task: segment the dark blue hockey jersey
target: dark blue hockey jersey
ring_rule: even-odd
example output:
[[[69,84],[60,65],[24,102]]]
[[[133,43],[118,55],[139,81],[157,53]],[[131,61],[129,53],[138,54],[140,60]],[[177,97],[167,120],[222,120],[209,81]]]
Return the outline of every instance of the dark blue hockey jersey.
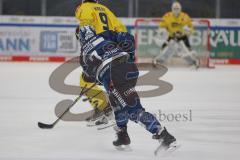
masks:
[[[93,29],[92,28],[87,26],[86,28],[80,29],[79,36],[81,38],[79,38],[81,45],[80,63],[83,68],[85,74],[90,77],[94,78],[99,81],[104,74],[106,72],[109,70],[113,61],[124,61],[122,60],[129,61],[133,61],[134,59],[134,53],[135,49],[134,44],[134,37],[127,33],[118,33],[111,31],[107,31],[99,35],[95,34]]]

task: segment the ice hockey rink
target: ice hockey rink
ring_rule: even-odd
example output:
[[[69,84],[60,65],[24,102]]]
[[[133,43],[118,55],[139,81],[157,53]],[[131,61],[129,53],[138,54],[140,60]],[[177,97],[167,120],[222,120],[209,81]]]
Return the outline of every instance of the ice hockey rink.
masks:
[[[132,141],[131,145],[132,151],[126,152],[117,151],[112,145],[112,142],[115,138],[115,133],[112,128],[99,131],[95,128],[87,128],[85,122],[68,122],[60,121],[52,130],[42,130],[37,127],[37,121],[49,123],[53,122],[56,118],[54,111],[55,105],[60,101],[64,99],[74,99],[76,95],[66,95],[58,93],[50,88],[49,83],[49,76],[61,63],[6,63],[0,62],[0,159],[3,160],[110,160],[139,160],[162,159],[187,160],[238,160],[240,156],[239,148],[240,148],[240,66],[218,66],[214,69],[201,69],[197,70],[186,68],[171,68],[161,79],[171,83],[174,87],[173,91],[165,95],[159,97],[147,98],[141,99],[142,103],[147,110],[154,113],[160,110],[165,113],[176,113],[187,114],[191,110],[192,114],[191,121],[163,121],[163,123],[168,129],[178,140],[181,146],[177,151],[166,157],[155,157],[153,153],[155,149],[158,145],[157,141],[151,139],[151,135],[147,132],[142,127],[131,122],[129,124],[129,134]],[[66,79],[66,83],[78,86],[80,68],[71,73]],[[78,103],[71,111],[77,113],[82,112],[82,107],[86,108],[85,104]]]

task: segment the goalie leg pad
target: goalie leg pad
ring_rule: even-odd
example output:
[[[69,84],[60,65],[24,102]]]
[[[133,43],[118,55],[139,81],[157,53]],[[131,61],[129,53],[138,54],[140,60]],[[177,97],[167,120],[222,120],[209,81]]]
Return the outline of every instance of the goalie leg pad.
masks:
[[[173,41],[174,40],[170,40],[168,44],[161,50],[159,55],[153,59],[155,60],[153,61],[163,63],[169,60],[175,53]]]
[[[180,41],[179,44],[182,50],[181,50],[180,54],[181,54],[180,56],[190,65],[194,65],[199,66],[199,61],[196,55],[196,52],[192,50],[192,51],[189,49],[183,41]]]

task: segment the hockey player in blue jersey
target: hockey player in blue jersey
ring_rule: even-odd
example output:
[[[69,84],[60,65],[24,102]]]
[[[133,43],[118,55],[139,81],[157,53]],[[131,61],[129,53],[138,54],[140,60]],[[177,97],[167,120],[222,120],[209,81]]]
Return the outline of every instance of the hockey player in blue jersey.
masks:
[[[153,139],[159,140],[164,147],[168,148],[171,146],[175,146],[176,140],[159,122],[155,116],[145,111],[140,102],[140,99],[135,89],[135,87],[139,74],[138,68],[134,62],[134,53],[135,49],[134,44],[134,37],[127,33],[118,33],[111,31],[106,31],[97,35],[94,29],[90,26],[83,26],[77,32],[77,36],[81,44],[80,63],[85,74],[93,79],[98,83],[102,84],[108,94],[109,101],[114,112],[117,127],[115,127],[117,134],[117,140],[113,142],[113,146],[124,146],[130,144],[130,139],[127,130],[127,124],[129,120],[142,124],[153,136]]]

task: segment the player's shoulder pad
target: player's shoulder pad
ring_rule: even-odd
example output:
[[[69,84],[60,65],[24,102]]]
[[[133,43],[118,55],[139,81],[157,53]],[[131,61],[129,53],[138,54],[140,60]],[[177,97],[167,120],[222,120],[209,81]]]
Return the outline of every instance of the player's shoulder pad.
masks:
[[[130,41],[134,42],[134,35],[133,37],[130,33],[126,32],[119,32],[108,30],[110,31],[106,31],[99,34],[101,36],[105,39],[108,40],[113,41],[117,43],[119,43],[125,41]]]
[[[105,31],[99,34],[98,35],[102,37],[106,40],[108,40],[116,42],[117,40],[117,32],[109,30],[108,30],[106,31]]]
[[[127,32],[118,32],[117,35],[118,42],[125,41],[130,41],[134,42],[134,36]]]
[[[83,9],[88,9],[90,7],[88,3],[83,3],[79,5],[78,5],[76,9],[75,10],[75,15],[79,14]]]

